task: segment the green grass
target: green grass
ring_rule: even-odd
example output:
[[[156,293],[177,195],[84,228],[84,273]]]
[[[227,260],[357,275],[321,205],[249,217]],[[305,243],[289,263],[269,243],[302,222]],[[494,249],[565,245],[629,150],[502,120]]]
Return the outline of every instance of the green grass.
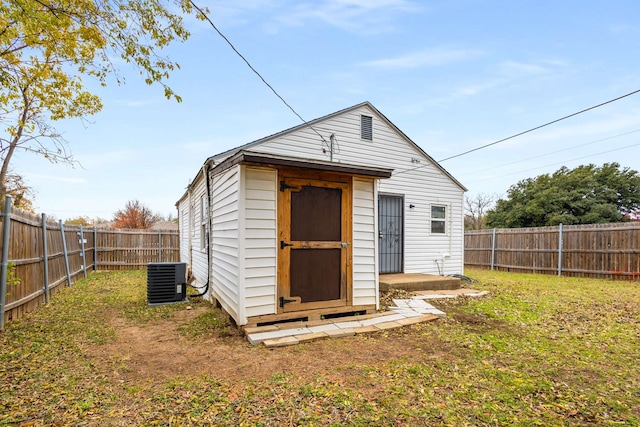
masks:
[[[473,288],[491,291],[489,297],[439,301],[434,304],[449,314],[446,319],[374,334],[314,342],[282,349],[253,348],[240,337],[224,315],[204,302],[189,302],[198,312],[184,321],[185,303],[153,307],[146,306],[146,276],[140,272],[97,273],[56,295],[51,304],[7,325],[0,338],[0,425],[147,425],[151,426],[210,425],[280,426],[285,425],[369,426],[408,425],[635,426],[640,425],[640,284],[632,283],[467,270],[466,274],[479,280]],[[139,375],[123,381],[121,373],[136,374],[138,369],[125,352],[102,356],[117,340],[122,327],[151,328],[174,321],[184,350],[211,358],[198,361],[212,368],[165,377]],[[222,372],[231,361],[261,375]],[[218,363],[221,354],[238,355],[225,359]]]

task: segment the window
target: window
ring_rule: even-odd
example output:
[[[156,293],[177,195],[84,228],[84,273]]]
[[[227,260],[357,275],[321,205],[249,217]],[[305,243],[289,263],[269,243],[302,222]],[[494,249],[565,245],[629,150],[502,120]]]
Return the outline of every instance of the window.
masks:
[[[446,206],[431,205],[431,234],[446,234]]]
[[[361,115],[361,139],[372,141],[372,118],[371,116]]]
[[[208,208],[206,195],[203,195],[200,200],[200,217],[201,221],[200,234],[200,245],[202,250],[207,249],[208,239],[207,229],[208,215]]]

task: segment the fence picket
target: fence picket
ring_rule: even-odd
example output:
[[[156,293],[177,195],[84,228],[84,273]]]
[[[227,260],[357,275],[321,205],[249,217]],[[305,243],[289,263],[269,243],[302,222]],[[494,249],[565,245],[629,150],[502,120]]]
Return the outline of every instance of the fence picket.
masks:
[[[466,266],[497,269],[506,271],[535,273],[582,277],[631,280],[640,281],[640,221],[626,223],[575,225],[564,225],[550,227],[480,230],[466,231],[464,239],[464,261]]]
[[[14,279],[7,282],[6,291],[1,293],[0,316],[4,310],[4,316],[0,317],[0,326],[5,321],[14,320],[33,310],[53,297],[63,283],[71,284],[95,270],[113,270],[144,269],[148,263],[157,261],[160,253],[163,261],[179,261],[179,238],[178,231],[162,231],[160,241],[158,230],[137,230],[95,229],[90,234],[80,226],[67,225],[47,219],[45,214],[35,215],[14,209],[6,215],[0,216],[0,229],[4,228],[5,221],[10,217],[10,230],[6,237],[8,244],[4,246],[0,241],[1,250],[7,252],[7,276]]]

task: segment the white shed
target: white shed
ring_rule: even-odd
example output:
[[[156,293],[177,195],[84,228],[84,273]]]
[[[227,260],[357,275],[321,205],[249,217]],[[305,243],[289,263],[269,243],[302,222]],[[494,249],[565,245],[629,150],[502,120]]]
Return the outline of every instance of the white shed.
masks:
[[[373,106],[365,102],[208,158],[178,203],[181,260],[189,264],[198,287],[208,286],[208,297],[218,303],[241,325],[352,312],[375,310],[378,306],[378,275],[388,273],[463,274],[463,200],[465,188]]]

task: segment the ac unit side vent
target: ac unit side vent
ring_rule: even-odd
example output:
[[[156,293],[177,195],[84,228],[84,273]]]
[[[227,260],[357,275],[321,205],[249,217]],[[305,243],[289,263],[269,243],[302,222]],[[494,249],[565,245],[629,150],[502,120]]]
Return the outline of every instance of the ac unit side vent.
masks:
[[[155,305],[181,302],[186,300],[186,263],[157,262],[159,263],[149,263],[147,267],[147,299],[149,305]]]

